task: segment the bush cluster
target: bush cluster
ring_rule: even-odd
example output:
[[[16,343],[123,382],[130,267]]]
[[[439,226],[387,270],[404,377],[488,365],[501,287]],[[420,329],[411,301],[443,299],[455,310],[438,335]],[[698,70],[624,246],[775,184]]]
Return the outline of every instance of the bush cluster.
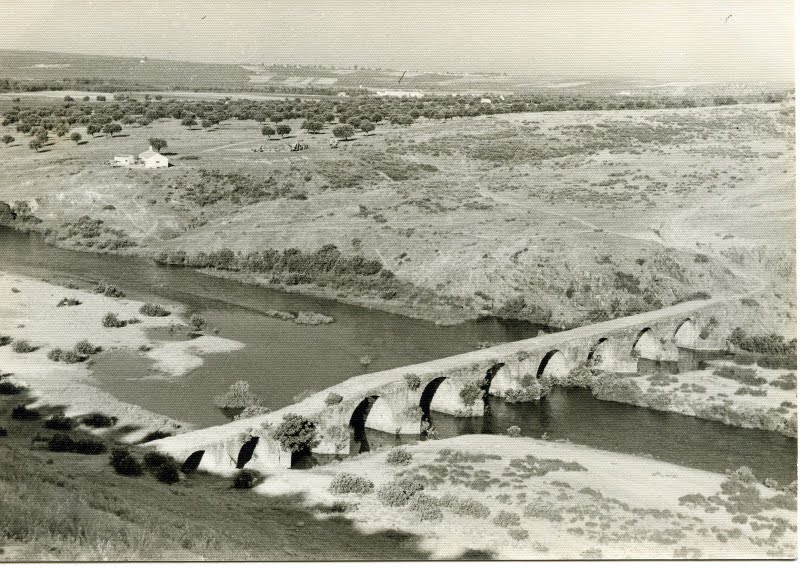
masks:
[[[56,430],[68,431],[73,429],[75,425],[75,421],[71,418],[67,417],[62,414],[58,414],[50,417],[44,423],[45,427],[49,429]]]
[[[32,346],[27,340],[15,340],[12,345],[12,350],[17,353],[29,353],[35,351],[36,347]]]
[[[162,306],[157,304],[149,303],[145,303],[140,307],[139,312],[143,315],[153,317],[164,317],[169,316],[171,312]]]
[[[524,529],[508,529],[508,534],[513,540],[518,541],[527,540],[529,537],[529,532]]]
[[[109,462],[110,464],[118,474],[126,476],[139,476],[144,472],[141,464],[137,458],[131,454],[127,448],[114,448],[111,453]]]
[[[102,347],[94,345],[85,339],[78,342],[74,347],[74,351],[82,355],[88,356],[96,354],[102,352]]]
[[[0,437],[5,437],[8,435],[8,431],[5,427],[1,426],[0,427]]]
[[[410,452],[402,448],[395,448],[390,451],[387,455],[386,463],[390,465],[401,466],[405,466],[411,463],[413,456]]]
[[[157,451],[153,451],[146,453],[143,457],[144,468],[149,471],[162,483],[171,484],[178,482],[180,479],[179,466],[172,457]]]
[[[782,390],[796,390],[797,384],[796,375],[790,373],[779,376],[776,380],[771,381],[769,385],[777,387]]]
[[[74,298],[67,298],[65,297],[57,303],[57,307],[82,305],[81,304],[82,302]]]
[[[465,406],[472,406],[477,400],[483,396],[484,392],[481,387],[482,383],[477,381],[473,381],[463,386],[459,393],[459,397]]]
[[[417,492],[408,501],[408,508],[419,516],[421,521],[434,522],[440,522],[443,518],[443,513],[437,499],[421,492]]]
[[[349,473],[340,473],[334,477],[329,486],[329,491],[333,494],[354,494],[365,495],[373,492],[374,488],[373,482],[365,478]]]
[[[491,511],[488,506],[475,499],[467,497],[461,497],[450,494],[445,494],[439,500],[439,505],[451,511],[458,516],[466,516],[481,519],[489,518]]]
[[[21,393],[24,389],[24,388],[16,384],[9,381],[4,381],[0,380],[0,395],[16,395]]]
[[[41,416],[41,414],[38,410],[29,408],[24,405],[16,405],[12,410],[12,419],[26,421],[38,420]]]
[[[114,426],[118,422],[118,417],[109,416],[102,413],[91,413],[81,418],[81,423],[87,426],[95,428],[106,428]]]
[[[414,495],[424,489],[423,485],[416,479],[407,477],[384,484],[380,487],[376,494],[379,501],[384,505],[392,507],[404,507]]]
[[[173,435],[170,433],[157,430],[158,431],[151,432],[144,436],[139,443],[143,444],[149,442],[170,437]]]
[[[103,327],[110,328],[120,328],[126,326],[127,322],[119,319],[115,313],[109,312],[102,319],[102,323]]]
[[[125,293],[115,285],[104,282],[99,282],[93,290],[95,293],[102,294],[107,297],[120,298],[125,297]]]
[[[232,487],[236,489],[251,489],[259,482],[259,476],[256,471],[248,469],[242,469],[233,477]]]
[[[520,518],[518,514],[513,512],[503,510],[503,511],[498,512],[496,516],[492,519],[493,524],[501,527],[506,528],[513,526],[520,526]]]
[[[67,452],[91,455],[97,455],[106,451],[106,445],[101,441],[93,439],[83,438],[74,439],[70,436],[66,434],[55,434],[48,442],[48,450],[54,452]]]
[[[748,386],[760,386],[767,383],[766,379],[757,376],[757,370],[750,368],[744,368],[726,365],[714,370],[713,374],[719,376],[730,379]]]

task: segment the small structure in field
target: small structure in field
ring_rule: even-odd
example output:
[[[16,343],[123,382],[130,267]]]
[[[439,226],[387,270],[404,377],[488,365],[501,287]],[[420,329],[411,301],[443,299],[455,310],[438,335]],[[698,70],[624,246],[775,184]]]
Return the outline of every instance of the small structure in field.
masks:
[[[481,98],[480,103],[483,104],[492,104],[492,100],[489,98]]]
[[[126,155],[122,156],[115,156],[112,164],[116,167],[132,167],[136,162],[136,158],[132,155]]]
[[[149,150],[146,151],[139,154],[139,159],[144,168],[150,169],[157,168],[166,168],[169,166],[169,162],[167,158],[156,151],[150,146]]]

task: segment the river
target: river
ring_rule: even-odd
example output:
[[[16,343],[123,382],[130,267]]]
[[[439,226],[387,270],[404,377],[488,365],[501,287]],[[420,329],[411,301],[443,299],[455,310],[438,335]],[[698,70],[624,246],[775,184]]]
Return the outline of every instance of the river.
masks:
[[[447,327],[392,314],[211,277],[186,268],[162,266],[147,259],[62,250],[47,245],[42,238],[0,227],[0,269],[45,279],[57,284],[70,281],[87,285],[102,280],[118,285],[134,300],[184,304],[189,311],[202,314],[221,336],[244,342],[245,348],[235,352],[205,356],[205,365],[177,379],[154,379],[144,356],[115,353],[98,359],[92,368],[97,386],[126,402],[200,426],[210,426],[227,420],[213,405],[214,396],[223,393],[236,380],[246,380],[269,408],[278,408],[291,403],[293,397],[304,390],[320,390],[356,375],[439,358],[476,349],[480,343],[514,341],[536,335],[543,328],[534,324],[488,319]],[[797,440],[774,433],[730,427],[723,424],[596,399],[583,389],[555,389],[547,399],[534,403],[512,405],[492,397],[485,417],[467,419],[435,414],[432,419],[439,437],[477,432],[504,433],[512,424],[520,427],[524,436],[563,439],[601,449],[653,457],[678,464],[718,472],[747,465],[761,478],[771,477],[784,483],[796,479]],[[265,316],[264,310],[314,311],[335,317],[335,324],[305,327]],[[373,446],[393,442],[393,438],[374,432],[367,432]],[[373,360],[367,367],[359,362],[365,355]]]

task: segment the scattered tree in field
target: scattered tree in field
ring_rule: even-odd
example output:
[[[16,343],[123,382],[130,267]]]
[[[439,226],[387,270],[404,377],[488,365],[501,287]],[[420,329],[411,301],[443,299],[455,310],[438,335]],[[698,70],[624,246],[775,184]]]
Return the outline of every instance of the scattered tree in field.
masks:
[[[168,145],[167,141],[161,138],[152,137],[147,140],[149,144],[156,152],[160,152],[162,149],[167,147]]]
[[[74,132],[70,135],[70,139],[77,144],[78,143],[79,143],[82,137],[80,133],[76,132]]]
[[[4,135],[1,140],[2,140],[3,143],[7,145],[14,141],[15,139],[13,136],[9,135]]]
[[[100,102],[104,102],[106,101],[106,97],[103,95],[97,95],[96,98],[97,101]]]
[[[365,120],[360,123],[360,129],[365,133],[369,133],[375,130],[376,127],[374,123],[373,123],[368,120]]]
[[[114,122],[104,125],[101,131],[108,134],[112,137],[114,137],[114,134],[118,133],[122,131],[122,126],[119,124]]]
[[[261,131],[262,135],[267,136],[268,139],[276,133],[275,129],[270,126],[267,125],[262,127]]]
[[[41,141],[38,139],[32,139],[29,143],[29,147],[35,151],[38,152],[43,145]]]
[[[182,126],[186,126],[190,129],[194,126],[198,124],[195,118],[191,117],[187,117],[183,119],[182,118],[181,124]]]
[[[74,101],[73,97],[67,95],[63,97],[65,102],[70,102]]]
[[[310,133],[318,133],[323,127],[322,123],[314,120],[308,120],[303,123],[302,128],[307,130]]]
[[[284,118],[283,115],[279,114],[274,114],[270,116],[270,121],[276,124],[276,125],[281,122]]]
[[[291,127],[286,124],[278,124],[276,128],[276,130],[277,134],[281,136],[282,138],[289,134],[292,130]]]
[[[355,130],[353,126],[349,124],[343,124],[333,128],[333,134],[336,138],[344,140],[351,138],[355,134]]]
[[[87,134],[92,135],[90,136],[94,137],[96,133],[100,132],[102,128],[99,124],[93,123],[91,123],[87,125]]]
[[[69,129],[68,125],[64,123],[60,123],[55,129],[55,133],[58,137],[62,137],[68,133]]]

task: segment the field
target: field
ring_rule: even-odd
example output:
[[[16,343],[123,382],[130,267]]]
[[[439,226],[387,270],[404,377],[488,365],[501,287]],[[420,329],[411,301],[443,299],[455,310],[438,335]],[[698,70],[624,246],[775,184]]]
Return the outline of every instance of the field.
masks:
[[[226,120],[206,128],[180,126],[180,121],[168,118],[128,125],[117,136],[87,134],[84,126],[72,126],[83,137],[80,144],[55,136],[37,153],[26,146],[28,138],[8,125],[0,129],[18,140],[1,148],[0,202],[24,202],[59,246],[140,254],[214,270],[226,276],[448,322],[484,314],[532,319],[563,328],[652,309],[702,294],[759,297],[741,306],[753,331],[791,333],[795,326],[793,246],[794,220],[794,106],[785,102],[698,108],[520,113],[439,120],[420,117],[409,127],[379,121],[373,133],[361,133],[331,149],[331,124],[314,135],[301,130],[302,118],[282,121],[293,129],[287,137],[261,135],[261,124],[253,120]],[[297,249],[308,254],[332,243],[342,258],[376,259],[384,270],[379,274],[276,273],[276,269],[256,269],[246,255],[255,251]],[[107,163],[116,155],[141,153],[151,136],[165,139],[172,168],[155,171],[111,167]],[[13,104],[26,108],[49,108],[55,101],[28,96]],[[234,253],[228,260],[189,259],[193,254],[228,249]],[[289,143],[308,143],[306,151],[289,152]],[[741,322],[723,322],[719,336]],[[87,238],[99,227],[102,238]]]

